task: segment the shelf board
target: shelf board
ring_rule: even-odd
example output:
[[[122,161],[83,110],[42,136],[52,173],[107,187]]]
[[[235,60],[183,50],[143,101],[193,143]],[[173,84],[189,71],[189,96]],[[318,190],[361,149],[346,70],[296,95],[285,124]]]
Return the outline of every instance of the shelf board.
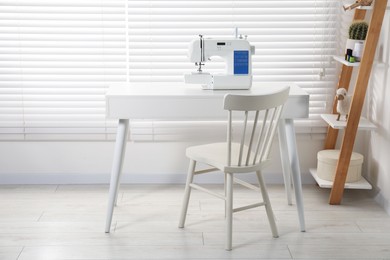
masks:
[[[341,56],[333,56],[333,59],[347,66],[356,67],[360,66],[360,62],[357,62],[351,63],[345,60],[345,57]]]
[[[353,182],[347,183],[346,181],[344,188],[347,189],[368,189],[368,190],[372,189],[372,185],[363,177],[358,181],[357,182]],[[311,174],[319,186],[319,187],[324,188],[332,188],[333,184],[333,182],[325,180],[322,179],[317,176],[317,169],[309,169]]]
[[[345,117],[341,117],[339,121],[337,121],[337,114],[321,114],[321,118],[326,121],[328,125],[329,125],[334,129],[344,129],[346,126],[347,122],[345,119]],[[361,130],[375,130],[377,127],[367,119],[363,117],[361,117],[359,123],[359,125],[358,129]]]

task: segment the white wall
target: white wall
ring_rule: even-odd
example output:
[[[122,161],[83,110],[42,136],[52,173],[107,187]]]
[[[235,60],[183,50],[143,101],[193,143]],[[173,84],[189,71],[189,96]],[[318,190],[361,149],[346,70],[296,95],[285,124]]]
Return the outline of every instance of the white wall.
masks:
[[[108,183],[114,148],[114,142],[30,142],[0,142],[0,183]],[[187,146],[196,144],[201,142],[141,142],[133,143],[129,142],[127,148],[124,169],[124,182],[151,183],[182,183],[185,179],[188,162],[184,154]],[[304,183],[315,183],[309,173],[309,168],[316,168],[316,154],[323,146],[323,134],[298,134],[298,146]],[[272,152],[273,162],[266,172],[266,181],[274,183],[282,183],[282,178],[278,144],[276,140]],[[219,175],[202,180],[209,182],[218,182],[222,180]]]
[[[368,163],[369,168],[367,172],[369,179],[376,188],[377,195],[376,196],[377,199],[387,211],[390,215],[390,101],[390,15],[390,11],[387,11],[383,24],[380,40],[378,44],[376,62],[371,77],[368,92],[369,96],[368,109],[371,120],[378,126],[378,130],[374,131],[367,137]]]

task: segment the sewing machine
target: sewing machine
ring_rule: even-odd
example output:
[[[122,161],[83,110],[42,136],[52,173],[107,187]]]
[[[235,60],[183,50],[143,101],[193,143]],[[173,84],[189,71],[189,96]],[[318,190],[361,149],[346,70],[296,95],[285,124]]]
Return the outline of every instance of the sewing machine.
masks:
[[[195,63],[198,67],[197,71],[189,74],[185,74],[185,83],[192,84],[201,84],[204,89],[249,89],[252,84],[252,72],[251,55],[253,55],[255,51],[255,47],[250,45],[246,38],[240,37],[230,38],[205,38],[199,34],[199,38],[194,40],[190,43],[188,56],[190,61]],[[221,74],[211,74],[203,71],[201,66],[204,66],[206,61],[210,61],[213,56],[220,56],[226,63],[225,73]]]

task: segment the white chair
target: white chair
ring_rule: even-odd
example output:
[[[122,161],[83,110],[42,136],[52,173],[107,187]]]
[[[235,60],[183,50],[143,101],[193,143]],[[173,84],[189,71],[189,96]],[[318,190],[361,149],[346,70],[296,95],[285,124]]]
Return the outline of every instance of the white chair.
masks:
[[[265,206],[266,211],[271,228],[273,237],[278,237],[278,233],[273,213],[262,175],[261,171],[267,164],[272,141],[276,130],[283,106],[288,97],[289,91],[289,86],[279,91],[264,95],[245,95],[227,94],[224,99],[224,109],[228,111],[227,142],[221,143],[215,143],[189,147],[186,151],[186,155],[190,160],[180,220],[179,225],[179,229],[184,227],[190,195],[192,188],[200,190],[225,200],[226,228],[226,250],[232,250],[232,213],[260,206]],[[233,182],[240,184],[248,188],[254,189],[261,192],[263,200],[262,202],[238,208],[233,209]],[[225,195],[216,193],[194,183],[193,184],[194,175],[207,173],[214,171],[222,171],[225,175]],[[256,171],[259,187],[248,183],[233,177],[234,173],[247,173]],[[213,167],[209,169],[195,171],[197,161]],[[240,124],[236,125],[236,114],[240,114]],[[239,133],[239,142],[234,141],[236,136],[236,132]],[[253,125],[247,122],[253,121]]]

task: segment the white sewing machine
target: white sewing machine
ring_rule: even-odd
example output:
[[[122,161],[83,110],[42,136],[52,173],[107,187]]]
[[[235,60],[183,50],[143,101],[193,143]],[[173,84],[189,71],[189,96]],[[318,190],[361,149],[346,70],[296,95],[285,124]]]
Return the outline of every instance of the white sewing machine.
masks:
[[[249,89],[252,84],[252,70],[251,55],[253,55],[255,51],[255,47],[250,45],[246,38],[239,37],[228,39],[230,38],[203,38],[203,36],[199,34],[199,38],[192,41],[189,46],[189,51],[188,55],[191,62],[195,62],[195,65],[198,66],[198,70],[190,74],[185,74],[185,83],[194,84],[201,84],[204,89]],[[226,63],[226,69],[224,74],[212,74],[202,71],[202,66],[204,66],[206,61],[210,61],[212,56],[218,56],[224,59]]]

